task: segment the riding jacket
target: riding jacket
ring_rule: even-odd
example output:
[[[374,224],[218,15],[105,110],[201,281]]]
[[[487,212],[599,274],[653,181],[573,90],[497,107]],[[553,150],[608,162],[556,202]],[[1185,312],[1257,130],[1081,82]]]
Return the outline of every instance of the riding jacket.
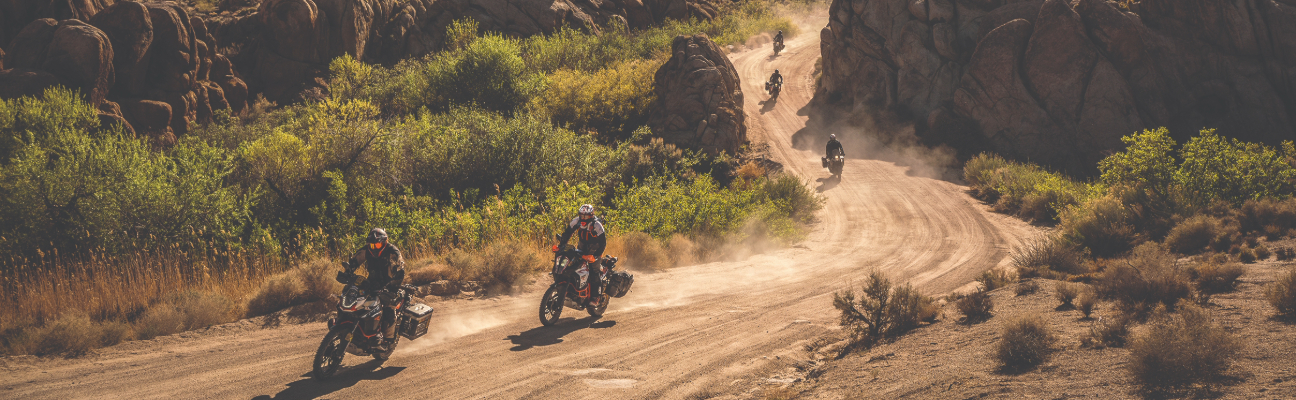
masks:
[[[570,222],[560,238],[560,247],[567,244],[573,233],[577,234],[578,242],[578,247],[584,255],[593,255],[598,258],[602,256],[606,246],[606,233],[603,225],[601,219],[596,217],[588,220],[583,220],[578,217]]]

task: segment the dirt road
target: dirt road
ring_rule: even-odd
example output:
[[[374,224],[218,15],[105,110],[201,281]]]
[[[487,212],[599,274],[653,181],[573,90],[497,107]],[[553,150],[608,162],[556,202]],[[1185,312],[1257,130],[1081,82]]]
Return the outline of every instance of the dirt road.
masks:
[[[877,160],[849,159],[841,182],[816,180],[828,175],[819,165],[819,152],[793,149],[791,136],[806,124],[798,112],[812,96],[812,70],[819,51],[817,27],[790,41],[784,55],[772,57],[767,47],[730,55],[744,82],[745,107],[754,138],[768,140],[774,159],[815,184],[828,199],[820,220],[803,245],[752,256],[742,261],[705,264],[652,274],[638,274],[630,295],[613,301],[603,320],[566,318],[558,327],[541,328],[535,313],[541,292],[487,300],[439,302],[430,336],[403,345],[384,366],[349,355],[343,372],[328,384],[312,381],[307,374],[313,353],[325,331],[321,322],[260,330],[235,323],[208,331],[120,345],[79,360],[9,360],[0,365],[0,398],[211,398],[215,399],[384,398],[464,399],[567,398],[684,398],[703,393],[744,393],[788,365],[788,355],[803,351],[801,346],[837,326],[830,295],[877,267],[897,279],[909,280],[929,294],[949,291],[970,282],[975,275],[1004,261],[1011,246],[1034,231],[1020,222],[990,212],[954,183],[907,175],[908,168]],[[782,69],[788,81],[780,99],[768,104],[761,84],[774,68]],[[566,316],[584,315],[568,309]]]

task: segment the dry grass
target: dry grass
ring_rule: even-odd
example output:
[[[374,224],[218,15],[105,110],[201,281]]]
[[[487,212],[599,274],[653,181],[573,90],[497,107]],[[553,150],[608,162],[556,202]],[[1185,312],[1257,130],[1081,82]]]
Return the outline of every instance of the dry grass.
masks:
[[[1124,347],[1127,343],[1130,332],[1132,321],[1127,315],[1121,314],[1114,317],[1106,318],[1101,318],[1090,327],[1090,332],[1088,336],[1081,339],[1084,346],[1093,348],[1114,347]]]
[[[1141,314],[1160,304],[1172,309],[1180,300],[1188,297],[1191,293],[1191,280],[1185,269],[1175,265],[1175,258],[1155,243],[1146,243],[1136,248],[1129,257],[1109,264],[1103,271],[1099,279],[1099,286],[1104,294],[1116,300],[1126,310]]]
[[[470,276],[481,283],[492,294],[511,294],[520,286],[529,283],[534,273],[545,266],[537,249],[517,241],[497,241],[487,246],[480,258],[481,262],[479,267]]]
[[[981,283],[984,290],[988,291],[1000,288],[1017,281],[1017,277],[1014,273],[1004,270],[995,269],[984,271],[976,280]]]
[[[1012,264],[1022,278],[1044,277],[1055,278],[1056,273],[1061,273],[1073,275],[1089,272],[1082,262],[1083,254],[1073,246],[1055,238],[1043,238],[1028,243],[1016,249],[1012,256]]]
[[[1034,367],[1047,360],[1053,351],[1053,346],[1058,340],[1039,315],[1024,315],[1012,319],[1005,323],[1000,340],[996,346],[996,358],[999,362],[1002,370],[1014,372],[1023,371]]]
[[[1083,285],[1081,284],[1066,282],[1057,282],[1055,285],[1055,297],[1061,304],[1059,308],[1069,309],[1074,308],[1073,302],[1081,292]]]
[[[1091,318],[1092,313],[1098,302],[1098,297],[1094,291],[1086,286],[1086,287],[1076,299],[1075,302],[1075,307],[1083,314],[1083,318],[1087,319]]]
[[[619,249],[622,262],[627,268],[644,271],[660,271],[672,267],[673,263],[669,253],[660,241],[643,232],[632,232],[614,238],[609,245],[609,251]]]
[[[993,316],[993,302],[987,291],[979,289],[976,291],[968,294],[955,302],[956,308],[961,314],[965,316],[964,323],[974,323],[984,321]]]
[[[1019,283],[1014,289],[1016,296],[1022,296],[1031,294],[1036,293],[1039,289],[1039,284],[1034,280],[1027,280]]]
[[[1190,276],[1199,292],[1208,294],[1221,293],[1233,291],[1239,278],[1247,271],[1245,266],[1235,263],[1219,263],[1212,260],[1198,265],[1188,270]]]
[[[768,387],[761,389],[760,398],[764,400],[789,400],[797,398],[797,393],[789,388],[781,387]]]
[[[142,315],[135,323],[135,330],[139,338],[145,340],[160,336],[165,336],[180,332],[183,330],[186,323],[186,316],[174,307],[167,305],[162,305],[158,307],[151,308]]]
[[[288,271],[267,278],[246,304],[246,315],[250,317],[269,314],[287,307],[325,299],[342,288],[336,281],[336,273],[343,269],[329,260],[321,258],[301,265]]]
[[[1175,315],[1162,314],[1157,316],[1149,330],[1137,336],[1130,344],[1131,361],[1129,367],[1132,378],[1147,390],[1154,392],[1183,388],[1190,385],[1218,380],[1242,347],[1237,339],[1222,328],[1212,323],[1210,315],[1203,309],[1193,306],[1185,306]]]
[[[1291,318],[1296,316],[1296,269],[1292,269],[1280,275],[1276,281],[1268,286],[1265,291],[1266,298],[1280,316]]]

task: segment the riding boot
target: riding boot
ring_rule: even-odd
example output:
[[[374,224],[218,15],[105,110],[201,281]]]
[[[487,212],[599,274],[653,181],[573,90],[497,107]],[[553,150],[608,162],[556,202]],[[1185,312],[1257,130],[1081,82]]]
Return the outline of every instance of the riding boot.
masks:
[[[601,294],[602,284],[601,260],[589,264],[589,275],[588,282],[590,290],[590,301],[598,299]]]
[[[382,318],[383,335],[385,343],[389,343],[394,340],[396,336],[395,311],[393,308],[384,308]]]

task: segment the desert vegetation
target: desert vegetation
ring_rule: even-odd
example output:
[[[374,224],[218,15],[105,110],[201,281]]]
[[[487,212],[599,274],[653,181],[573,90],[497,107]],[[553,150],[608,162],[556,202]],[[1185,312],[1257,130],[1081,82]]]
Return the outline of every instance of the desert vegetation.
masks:
[[[778,244],[796,241],[822,200],[795,177],[767,173],[753,165],[739,178],[743,154],[707,154],[662,142],[642,124],[653,103],[652,75],[668,56],[670,43],[677,34],[706,33],[722,44],[739,43],[761,31],[797,32],[789,20],[775,15],[767,2],[742,2],[714,21],[672,21],[640,32],[611,27],[598,36],[567,28],[546,36],[513,38],[482,31],[469,19],[449,26],[450,45],[442,52],[390,66],[367,65],[345,57],[331,63],[330,92],[299,104],[277,105],[260,100],[240,115],[218,114],[212,124],[195,127],[172,148],[153,148],[148,141],[99,124],[95,109],[68,90],[53,88],[40,97],[0,101],[0,249],[9,257],[0,261],[6,299],[23,305],[0,313],[0,353],[74,354],[133,338],[150,338],[322,300],[337,289],[331,274],[371,227],[385,227],[410,262],[412,277],[479,281],[488,293],[508,293],[529,282],[543,255],[538,252],[582,202],[599,205],[614,237],[627,236],[620,247],[649,270],[721,255],[721,243],[760,239]]]
[[[852,290],[846,290],[834,293],[833,305],[841,313],[840,318],[842,325],[848,327],[850,331],[849,344],[841,351],[843,355],[855,350],[866,349],[888,338],[894,338],[920,326],[921,322],[930,322],[934,320],[939,310],[933,299],[918,292],[909,284],[897,286],[879,272],[873,271],[861,286],[861,291],[858,295]]]

